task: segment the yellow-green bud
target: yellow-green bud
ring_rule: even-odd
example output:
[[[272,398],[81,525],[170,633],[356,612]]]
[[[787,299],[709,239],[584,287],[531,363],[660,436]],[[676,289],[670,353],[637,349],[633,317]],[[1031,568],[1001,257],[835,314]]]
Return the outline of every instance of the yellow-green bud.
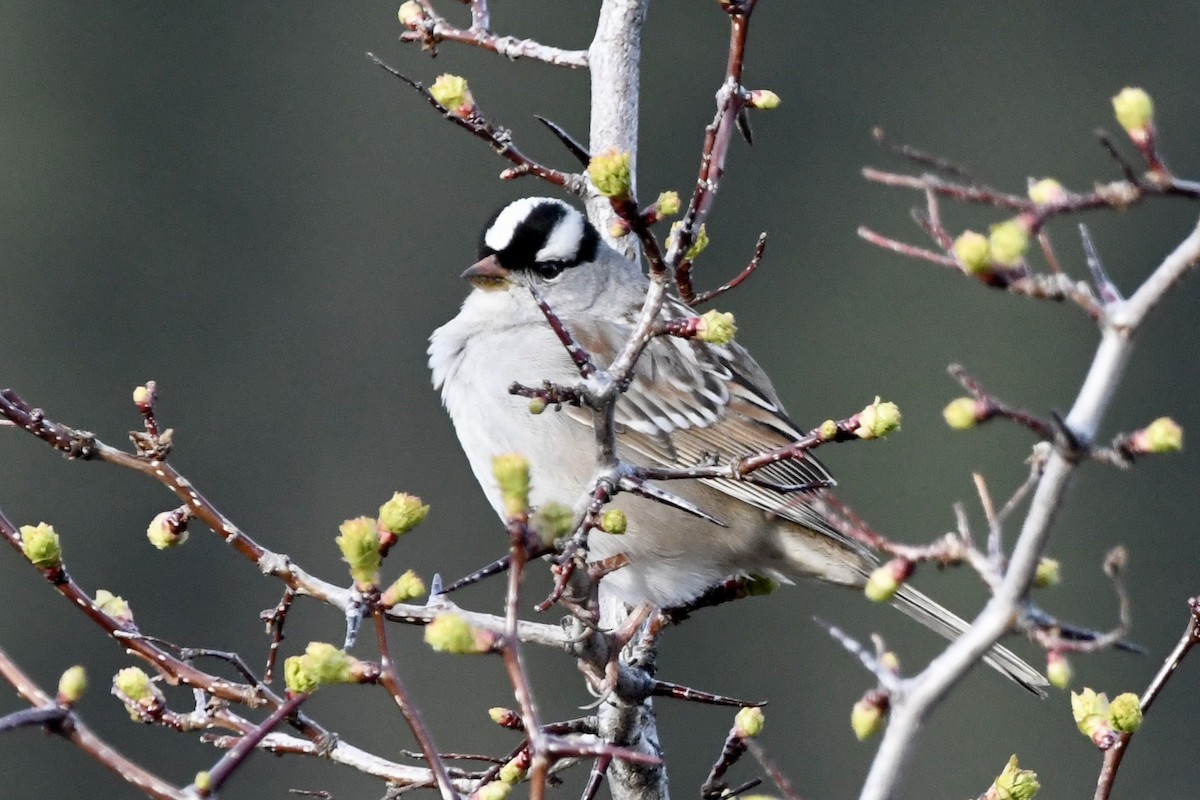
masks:
[[[512,791],[512,784],[504,782],[500,780],[495,780],[484,785],[475,790],[471,795],[472,800],[505,800]]]
[[[430,95],[442,106],[448,111],[460,117],[468,117],[474,110],[475,104],[466,79],[449,73],[440,75],[429,89]]]
[[[488,713],[492,721],[498,725],[506,727],[511,727],[514,721],[518,721],[519,717],[515,711],[511,709],[497,706],[489,708]]]
[[[419,3],[414,0],[408,0],[400,5],[398,12],[398,18],[401,24],[410,29],[414,29],[418,28],[425,18],[424,10]]]
[[[747,596],[764,596],[772,593],[778,588],[779,584],[770,578],[759,574],[751,574],[743,580],[743,585],[746,592]]]
[[[631,156],[629,152],[621,152],[614,148],[610,148],[592,157],[587,168],[587,175],[601,195],[609,198],[626,199],[630,197],[632,189]]]
[[[497,776],[498,780],[506,784],[513,785],[517,783],[525,777],[528,768],[522,765],[522,757],[518,756],[504,764],[499,771]]]
[[[186,519],[182,519],[173,511],[159,513],[153,518],[146,531],[147,538],[153,546],[160,550],[164,550],[181,545],[187,541],[188,533],[186,526]]]
[[[132,393],[133,402],[140,408],[144,408],[149,406],[153,399],[153,391],[146,385],[138,385]]]
[[[679,212],[681,205],[680,198],[677,192],[673,191],[667,191],[660,193],[655,203],[659,217],[664,217],[673,216]]]
[[[1051,685],[1059,689],[1068,689],[1073,679],[1073,670],[1067,657],[1059,651],[1051,650],[1047,655],[1046,676]]]
[[[1152,454],[1161,454],[1177,452],[1182,449],[1183,441],[1183,430],[1175,421],[1168,417],[1162,417],[1155,420],[1147,426],[1133,435],[1132,440],[1133,447],[1136,452]]]
[[[344,521],[339,528],[340,534],[335,540],[357,586],[361,589],[377,585],[379,578],[379,571],[382,559],[379,533],[374,519],[367,517],[360,517]]]
[[[992,785],[984,796],[985,800],[1031,800],[1041,787],[1035,771],[1019,769],[1017,755],[1012,755],[1002,773],[995,780]]]
[[[968,230],[958,236],[953,243],[953,251],[956,259],[965,273],[972,275],[987,274],[991,268],[991,259],[988,238],[977,232]]]
[[[529,504],[530,477],[529,462],[525,457],[516,453],[507,453],[492,457],[492,471],[501,492],[507,517],[514,517],[526,512]]]
[[[57,700],[60,704],[69,705],[76,703],[80,700],[87,688],[87,678],[84,666],[76,665],[65,670],[59,679],[57,693]]]
[[[1109,703],[1105,694],[1096,692],[1088,687],[1078,693],[1072,692],[1071,697],[1072,715],[1080,731],[1100,746],[1111,734],[1111,726],[1108,719]]]
[[[896,558],[876,568],[870,575],[864,587],[864,592],[867,598],[875,602],[889,602],[912,573],[914,564],[906,559]]]
[[[857,701],[853,708],[851,715],[851,727],[858,741],[864,741],[881,731],[886,721],[887,711],[886,698],[882,699],[874,693],[870,693]]]
[[[193,783],[197,791],[204,793],[211,791],[212,787],[211,774],[207,771],[200,771],[196,773]]]
[[[552,501],[543,504],[531,515],[529,523],[530,527],[538,536],[544,545],[549,546],[555,541],[571,533],[575,516],[573,510],[564,504]]]
[[[896,653],[893,651],[888,650],[879,655],[878,659],[880,666],[897,675],[900,671],[900,662]]]
[[[427,590],[422,580],[411,568],[395,580],[381,596],[381,602],[383,606],[389,608],[400,603],[406,603],[422,596]]]
[[[696,329],[696,338],[707,343],[717,345],[724,345],[733,341],[737,331],[735,319],[731,312],[720,312],[716,310],[710,310],[699,317]]]
[[[1012,268],[1020,266],[1029,243],[1029,231],[1026,225],[1014,218],[991,226],[988,241],[988,248],[991,261],[1001,267]]]
[[[487,652],[493,642],[493,636],[489,632],[475,629],[464,618],[452,613],[442,613],[425,626],[424,639],[433,650],[452,654],[474,654]]]
[[[1035,573],[1034,582],[1034,586],[1038,588],[1049,588],[1058,585],[1061,581],[1061,567],[1060,562],[1056,559],[1046,557],[1042,557],[1039,562]]]
[[[755,707],[744,707],[738,711],[735,717],[734,727],[740,737],[745,738],[754,738],[760,735],[765,724],[765,716],[761,708]]]
[[[533,415],[540,415],[546,410],[547,404],[545,400],[539,397],[535,397],[529,401],[528,408],[529,413]]]
[[[959,397],[947,404],[943,410],[943,416],[948,426],[956,430],[964,430],[973,427],[977,422],[978,403],[973,397]]]
[[[384,530],[396,535],[403,535],[424,521],[431,507],[422,503],[420,498],[406,493],[396,492],[392,497],[380,507],[378,521]]]
[[[52,525],[42,522],[36,526],[26,525],[20,527],[21,539],[21,549],[27,559],[36,567],[40,569],[52,569],[60,567],[62,554],[60,540]]]
[[[777,108],[781,102],[780,96],[771,90],[751,90],[747,103],[750,108],[761,110],[769,110]]]
[[[114,679],[114,686],[129,702],[144,710],[150,710],[160,705],[164,702],[161,692],[151,681],[147,673],[137,667],[128,667],[119,671]],[[130,718],[137,721],[142,719],[135,708],[129,708]]]
[[[1028,189],[1028,196],[1034,202],[1040,205],[1056,204],[1064,201],[1067,195],[1063,185],[1053,178],[1045,178],[1031,184]]]
[[[354,683],[353,668],[357,660],[332,644],[323,642],[309,642],[302,657],[307,663],[308,669],[320,685],[328,685]]]
[[[619,509],[607,509],[601,514],[599,525],[600,529],[606,533],[614,535],[621,535],[625,533],[627,529],[627,519],[625,513]]]
[[[1153,124],[1153,103],[1149,95],[1142,88],[1126,87],[1117,95],[1111,98],[1116,119],[1132,138],[1144,138],[1148,129]]]
[[[1113,698],[1109,705],[1108,718],[1111,725],[1116,731],[1123,733],[1135,733],[1140,727],[1143,720],[1143,713],[1138,696],[1132,693],[1123,693]]]
[[[131,609],[127,602],[121,597],[113,594],[105,589],[97,589],[94,598],[94,604],[100,611],[123,625],[127,625],[133,623],[133,617]]]
[[[900,429],[901,414],[897,404],[890,402],[882,402],[878,396],[875,401],[863,409],[859,414],[859,424],[854,434],[863,439],[872,439],[881,438]]]
[[[709,246],[709,239],[705,224],[701,224],[696,231],[693,243],[683,256],[686,261],[693,261]]]
[[[826,441],[834,439],[839,434],[839,428],[836,422],[832,419],[828,419],[819,426],[819,434],[822,440]]]
[[[319,686],[319,681],[315,673],[311,662],[303,656],[292,656],[285,659],[284,666],[285,683],[289,692],[296,694],[309,694],[315,691]]]

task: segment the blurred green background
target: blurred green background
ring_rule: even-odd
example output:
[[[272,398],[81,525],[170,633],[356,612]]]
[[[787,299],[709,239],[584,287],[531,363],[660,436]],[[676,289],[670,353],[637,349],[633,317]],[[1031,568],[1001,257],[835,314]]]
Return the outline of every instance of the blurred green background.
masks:
[[[569,167],[568,155],[531,118],[537,112],[586,137],[587,76],[444,45],[436,60],[396,41],[395,3],[25,3],[0,4],[0,380],[55,416],[119,444],[139,422],[129,392],[150,377],[160,382],[162,420],[178,432],[174,463],[253,536],[330,580],[345,580],[332,539],[341,519],[369,512],[396,488],[421,494],[435,511],[388,561],[453,578],[498,556],[506,540],[470,476],[423,366],[426,335],[455,312],[479,227],[496,205],[548,187],[496,181],[503,162],[363,57],[368,49],[423,81],[447,70],[468,75],[480,105],[533,156]],[[1053,175],[1077,190],[1119,175],[1090,132],[1112,124],[1109,97],[1126,84],[1143,85],[1156,97],[1163,152],[1180,176],[1200,175],[1200,16],[1183,3],[762,3],[755,16],[745,81],[783,96],[779,110],[755,117],[755,147],[734,146],[698,278],[708,288],[742,268],[761,229],[772,234],[764,269],[724,302],[796,417],[807,423],[852,412],[880,393],[905,410],[904,433],[880,445],[838,448],[826,456],[848,502],[892,536],[922,543],[953,526],[952,503],[962,500],[982,530],[969,473],[979,469],[1000,498],[1024,479],[1030,436],[1003,424],[955,434],[940,421],[941,406],[959,392],[944,367],[959,360],[1004,399],[1042,413],[1069,407],[1098,337],[1076,308],[1020,299],[869,247],[854,235],[859,224],[919,242],[907,213],[920,197],[864,183],[862,165],[900,166],[870,142],[870,127],[968,164],[982,177],[1019,193],[1027,176]],[[810,620],[814,612],[861,637],[880,630],[912,670],[937,650],[938,642],[892,612],[837,590],[810,584],[701,614],[664,638],[663,678],[771,703],[764,742],[805,797],[854,797],[875,748],[854,741],[847,716],[870,678]],[[150,481],[98,464],[68,463],[25,434],[0,430],[0,508],[18,522],[53,521],[63,535],[70,571],[89,590],[104,586],[130,600],[142,630],[178,643],[237,650],[257,665],[267,650],[257,612],[276,603],[280,589],[202,529],[179,551],[153,552],[143,529],[173,499]],[[1128,474],[1091,464],[1081,471],[1051,541],[1067,580],[1043,599],[1053,613],[1100,628],[1113,623],[1116,604],[1099,564],[1112,544],[1128,545],[1136,637],[1153,655],[1076,658],[1077,683],[1110,692],[1141,691],[1183,628],[1196,581],[1197,455],[1195,447],[1180,456],[1146,459]],[[932,718],[905,796],[957,799],[981,793],[1012,752],[1040,773],[1047,797],[1090,797],[1101,756],[1074,730],[1065,693],[1041,702],[981,669]],[[108,675],[132,662],[9,550],[0,554],[0,644],[47,688],[67,665],[85,663],[94,687],[80,707],[85,718],[132,757],[180,784],[219,756],[195,736],[133,725],[107,692]],[[654,0],[646,32],[639,182],[644,195],[690,187],[725,58],[726,23],[712,2]],[[1185,283],[1148,325],[1103,431],[1105,437],[1169,413],[1192,431],[1200,412],[1196,282]],[[455,660],[427,652],[416,631],[398,630],[393,648],[444,750],[505,752],[515,740],[486,721],[486,708],[513,702],[498,660]],[[1184,665],[1124,763],[1115,797],[1194,797],[1200,786],[1195,737],[1199,664]],[[138,796],[61,740],[24,729],[0,739],[4,798]],[[1087,217],[1100,252],[1119,286],[1131,290],[1195,223],[1196,204],[1163,200]],[[287,787],[330,790],[338,799],[379,797],[379,783],[326,763],[258,754],[227,788],[225,798],[285,798]],[[695,793],[731,722],[728,712],[667,701],[658,706],[676,797]],[[413,742],[381,691],[335,688],[315,697],[309,710],[347,740],[395,758]],[[570,47],[586,47],[598,2],[494,2],[495,28]],[[568,659],[531,653],[538,694],[547,718],[575,716],[590,699]],[[343,621],[331,610],[300,600],[289,619],[288,654],[312,638],[338,640]],[[972,575],[923,571],[920,585],[969,617],[985,597]],[[1064,269],[1084,276],[1074,219],[1050,226]],[[984,226],[1000,216],[945,205],[948,227]],[[481,586],[458,599],[477,609],[497,609],[498,586]],[[172,707],[190,708],[188,692],[170,691]],[[9,690],[0,714],[22,707]]]

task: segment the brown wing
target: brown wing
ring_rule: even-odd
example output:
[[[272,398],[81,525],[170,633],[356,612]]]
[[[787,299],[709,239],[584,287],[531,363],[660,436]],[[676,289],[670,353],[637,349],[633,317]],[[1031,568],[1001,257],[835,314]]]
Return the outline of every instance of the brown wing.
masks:
[[[619,447],[656,466],[687,468],[715,459],[721,462],[786,445],[805,435],[789,419],[766,375],[745,349],[736,344],[715,346],[692,340],[664,336],[653,339],[637,363],[634,380],[615,406]],[[758,508],[824,534],[857,553],[872,558],[864,547],[832,530],[808,502],[811,492],[783,492],[742,480],[702,479],[705,483]],[[777,462],[754,473],[757,478],[781,486],[832,484],[832,477],[814,457]],[[621,340],[581,342],[601,360],[610,360]],[[591,425],[591,411],[571,408],[571,417]],[[666,312],[674,317],[695,313],[673,302]],[[626,335],[622,325],[605,328],[615,336]]]

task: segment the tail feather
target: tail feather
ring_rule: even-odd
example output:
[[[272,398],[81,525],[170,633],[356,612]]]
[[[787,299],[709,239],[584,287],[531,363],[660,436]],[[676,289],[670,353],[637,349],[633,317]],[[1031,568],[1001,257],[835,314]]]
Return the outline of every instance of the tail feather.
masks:
[[[924,594],[905,583],[894,598],[893,605],[899,610],[952,642],[969,628],[969,623]],[[1048,681],[1041,673],[1018,656],[1003,646],[995,645],[984,657],[985,662],[1002,674],[1040,697],[1045,697]]]

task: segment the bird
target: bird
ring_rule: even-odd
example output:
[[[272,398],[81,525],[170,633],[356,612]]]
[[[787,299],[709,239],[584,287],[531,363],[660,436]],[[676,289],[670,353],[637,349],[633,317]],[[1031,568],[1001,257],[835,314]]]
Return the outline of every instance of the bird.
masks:
[[[456,316],[431,334],[428,351],[433,386],[440,394],[472,472],[498,516],[506,516],[500,490],[491,468],[494,456],[519,452],[530,462],[531,507],[553,502],[575,504],[597,473],[597,449],[591,409],[564,404],[559,413],[531,414],[528,398],[511,394],[509,386],[577,385],[581,374],[534,297],[541,296],[572,337],[599,365],[608,365],[631,335],[650,283],[641,267],[607,244],[584,214],[561,199],[524,196],[496,211],[479,236],[478,260],[461,275],[473,286]],[[834,529],[804,493],[777,491],[779,485],[832,486],[830,474],[812,455],[774,464],[758,473],[763,482],[724,479],[672,480],[663,488],[699,508],[715,522],[631,493],[619,493],[609,504],[625,513],[628,527],[621,536],[593,529],[588,538],[589,560],[625,555],[627,564],[601,578],[600,590],[631,606],[672,607],[687,603],[731,576],[764,576],[784,583],[807,577],[860,590],[880,561],[868,548]],[[677,468],[728,460],[790,444],[804,435],[785,410],[768,376],[746,349],[736,342],[720,345],[674,336],[655,336],[635,363],[631,382],[615,404],[616,452],[627,463]],[[898,609],[951,640],[969,627],[963,619],[905,583],[891,601]],[[1010,651],[997,645],[985,658],[992,667],[1036,694],[1044,694],[1045,677]],[[668,294],[661,313],[663,320],[697,316],[695,311]]]

